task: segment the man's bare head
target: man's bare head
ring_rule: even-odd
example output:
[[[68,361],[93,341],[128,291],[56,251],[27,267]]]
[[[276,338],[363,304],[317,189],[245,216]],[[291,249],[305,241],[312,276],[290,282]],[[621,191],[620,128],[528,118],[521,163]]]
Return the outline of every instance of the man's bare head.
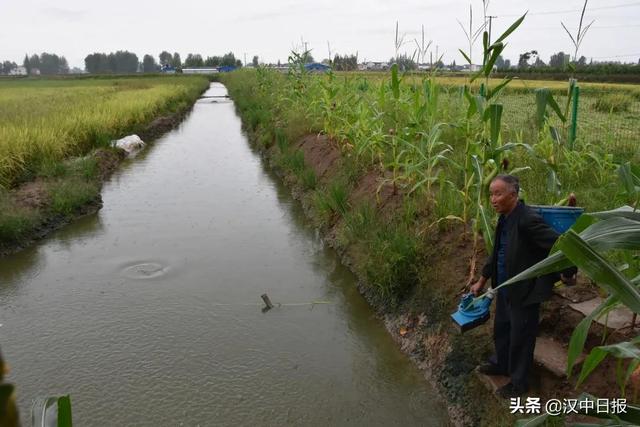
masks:
[[[517,177],[510,175],[497,175],[492,181],[490,185],[490,200],[493,207],[499,214],[509,214],[514,209],[518,202],[519,185],[519,181]]]

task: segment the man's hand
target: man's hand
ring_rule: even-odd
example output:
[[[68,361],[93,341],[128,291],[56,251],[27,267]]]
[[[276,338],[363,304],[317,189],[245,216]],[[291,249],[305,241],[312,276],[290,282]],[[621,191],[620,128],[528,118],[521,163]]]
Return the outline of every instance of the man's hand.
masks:
[[[482,291],[484,287],[486,280],[480,279],[470,287],[470,291],[477,297]]]

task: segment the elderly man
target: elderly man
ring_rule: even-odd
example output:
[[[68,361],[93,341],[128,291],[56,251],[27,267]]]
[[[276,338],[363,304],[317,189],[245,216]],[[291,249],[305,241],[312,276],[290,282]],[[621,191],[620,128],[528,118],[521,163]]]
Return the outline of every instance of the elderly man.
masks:
[[[480,366],[479,371],[487,375],[510,375],[511,382],[496,391],[498,395],[504,398],[520,396],[528,391],[528,377],[532,366],[536,337],[538,330],[540,304],[551,296],[553,285],[557,279],[557,275],[547,275],[529,280],[525,280],[503,288],[498,291],[494,324],[494,333],[495,355],[490,362]],[[470,289],[476,296],[482,291],[488,279],[492,279],[492,287],[495,287],[547,257],[559,234],[543,221],[541,217],[518,198],[519,182],[517,177],[509,175],[497,175],[490,184],[490,198],[493,208],[500,214],[494,241],[494,248],[482,270],[482,276]],[[561,277],[564,282],[570,284],[574,281],[575,268],[566,271]]]

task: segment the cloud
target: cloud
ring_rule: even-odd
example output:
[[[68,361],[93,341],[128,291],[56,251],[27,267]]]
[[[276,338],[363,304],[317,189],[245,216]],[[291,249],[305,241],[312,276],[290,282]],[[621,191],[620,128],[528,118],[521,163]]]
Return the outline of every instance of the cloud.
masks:
[[[42,10],[42,13],[48,17],[58,20],[63,20],[67,22],[78,22],[84,19],[87,14],[87,10],[74,10],[55,7],[47,7]]]

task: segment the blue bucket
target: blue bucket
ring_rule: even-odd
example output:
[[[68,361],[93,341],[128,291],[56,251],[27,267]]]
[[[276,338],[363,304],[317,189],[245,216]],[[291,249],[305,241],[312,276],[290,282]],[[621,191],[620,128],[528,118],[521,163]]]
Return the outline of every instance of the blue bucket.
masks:
[[[577,220],[584,211],[584,208],[578,207],[552,206],[548,206],[530,205],[530,207],[540,215],[546,223],[552,227],[556,231],[561,234],[567,231]]]

